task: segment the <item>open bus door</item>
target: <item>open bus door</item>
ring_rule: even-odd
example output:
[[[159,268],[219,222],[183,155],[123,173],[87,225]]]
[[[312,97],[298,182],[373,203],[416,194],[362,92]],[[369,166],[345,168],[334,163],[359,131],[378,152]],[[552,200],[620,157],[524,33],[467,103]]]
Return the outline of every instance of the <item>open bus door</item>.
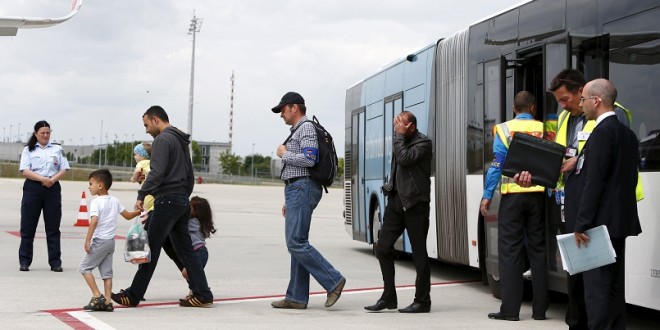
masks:
[[[484,102],[480,105],[484,110],[484,140],[484,177],[491,163],[487,160],[493,160],[493,127],[512,118],[510,107],[507,107],[508,91],[512,86],[512,82],[507,75],[508,60],[504,55],[496,59],[479,63],[478,68],[483,69],[483,84],[477,86],[483,90],[483,99],[476,102]],[[482,226],[480,232],[481,242],[483,242],[481,250],[480,267],[485,276],[494,297],[500,298],[498,258],[498,213],[500,198],[499,187],[495,190],[489,211],[485,217],[480,216]]]

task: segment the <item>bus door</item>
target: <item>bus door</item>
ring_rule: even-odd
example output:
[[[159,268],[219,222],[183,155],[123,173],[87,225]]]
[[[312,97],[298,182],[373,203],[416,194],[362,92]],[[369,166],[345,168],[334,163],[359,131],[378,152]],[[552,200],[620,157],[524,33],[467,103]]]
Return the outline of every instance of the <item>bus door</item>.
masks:
[[[384,183],[390,180],[391,169],[392,165],[392,150],[393,128],[393,118],[403,111],[403,94],[401,92],[388,97],[384,101],[384,149],[385,151],[383,161],[383,183]],[[395,245],[395,249],[402,251],[404,250],[403,236],[396,241]],[[384,208],[387,204],[387,200],[383,196],[383,209],[380,210],[380,220],[382,225]]]
[[[507,77],[507,58],[505,56],[481,63],[477,65],[477,80],[478,95],[483,95],[482,99],[478,98],[476,107],[482,108],[483,112],[484,170],[483,168],[484,178],[493,159],[493,127],[507,120],[507,112],[511,116],[511,108],[507,106],[507,90],[513,87],[512,80]],[[498,222],[497,212],[499,208],[500,194],[499,184],[494,193],[488,213],[484,218],[483,226],[485,243],[485,262],[488,279],[493,295],[499,298],[499,283],[498,254]]]
[[[353,166],[353,174],[351,178],[351,195],[358,198],[353,198],[352,213],[352,233],[353,239],[358,240],[366,241],[364,210],[365,209],[364,202],[364,173],[365,145],[364,147],[365,137],[364,125],[365,123],[365,109],[361,108],[353,112],[351,126],[352,130],[351,135],[352,136],[351,151]]]

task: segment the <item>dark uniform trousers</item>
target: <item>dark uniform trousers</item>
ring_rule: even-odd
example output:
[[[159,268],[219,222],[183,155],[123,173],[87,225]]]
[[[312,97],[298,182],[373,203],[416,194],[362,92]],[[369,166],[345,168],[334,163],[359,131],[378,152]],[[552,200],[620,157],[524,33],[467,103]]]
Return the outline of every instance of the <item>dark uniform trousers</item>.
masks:
[[[548,293],[545,238],[544,210],[545,196],[543,192],[504,194],[501,199],[498,218],[498,246],[500,285],[502,302],[499,312],[507,316],[518,316],[522,302],[523,290],[523,259],[524,237],[527,236],[527,253],[530,259],[532,275],[533,295],[532,313],[536,316],[544,316],[548,306]]]
[[[20,227],[21,241],[19,251],[19,261],[21,265],[30,266],[33,258],[33,244],[35,235],[42,209],[43,211],[44,225],[47,239],[47,243],[49,263],[50,267],[61,267],[60,225],[62,212],[61,207],[61,187],[59,182],[57,182],[49,188],[43,186],[40,182],[26,179],[23,188],[23,195],[21,203],[21,229]]]
[[[395,286],[395,278],[394,255],[393,247],[397,239],[407,230],[412,250],[412,256],[416,271],[416,285],[415,302],[425,305],[431,305],[430,292],[430,264],[426,247],[426,243],[429,227],[429,214],[430,210],[428,202],[421,202],[404,211],[402,203],[397,193],[393,191],[388,198],[388,203],[384,213],[383,222],[376,250],[382,273],[384,285],[384,291],[380,299],[390,302],[397,302],[397,296]]]

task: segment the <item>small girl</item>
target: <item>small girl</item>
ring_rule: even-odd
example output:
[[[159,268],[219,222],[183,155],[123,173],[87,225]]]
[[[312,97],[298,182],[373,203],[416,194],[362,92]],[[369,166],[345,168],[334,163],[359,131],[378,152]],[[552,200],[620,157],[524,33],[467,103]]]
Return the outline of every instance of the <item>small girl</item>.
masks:
[[[146,176],[150,170],[150,157],[152,146],[148,143],[144,142],[139,144],[134,147],[134,158],[136,162],[136,167],[134,171],[133,175],[130,179],[130,182],[137,182],[141,184],[141,181],[138,181],[142,173],[146,179]]]
[[[204,268],[208,260],[208,252],[205,241],[209,236],[217,231],[215,230],[212,212],[210,205],[207,199],[195,196],[190,199],[191,217],[188,224],[189,232],[191,237],[194,253],[202,266]],[[187,270],[184,267],[181,272],[184,278],[188,280]],[[189,291],[189,296],[192,295],[192,291]]]

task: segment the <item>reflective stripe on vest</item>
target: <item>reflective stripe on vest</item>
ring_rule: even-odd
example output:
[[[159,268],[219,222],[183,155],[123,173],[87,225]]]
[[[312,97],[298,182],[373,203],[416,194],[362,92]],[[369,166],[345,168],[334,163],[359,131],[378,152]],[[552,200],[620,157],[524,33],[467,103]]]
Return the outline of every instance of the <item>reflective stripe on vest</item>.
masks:
[[[530,135],[541,138],[543,137],[543,123],[536,120],[528,120],[515,119],[493,126],[493,134],[497,134],[507,149],[509,148],[509,144],[513,136],[517,133],[529,134]],[[516,193],[543,192],[545,188],[538,185],[526,188],[521,187],[514,182],[513,179],[503,176],[501,177],[501,194]]]
[[[628,119],[628,123],[631,128],[632,124],[632,114],[627,108],[623,107],[620,103],[616,102],[615,101],[614,106],[619,108],[623,110],[626,115],[627,119]]]

